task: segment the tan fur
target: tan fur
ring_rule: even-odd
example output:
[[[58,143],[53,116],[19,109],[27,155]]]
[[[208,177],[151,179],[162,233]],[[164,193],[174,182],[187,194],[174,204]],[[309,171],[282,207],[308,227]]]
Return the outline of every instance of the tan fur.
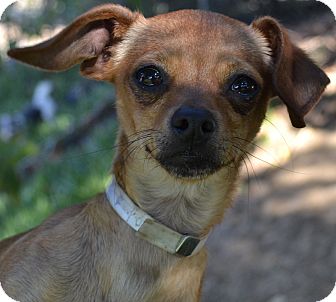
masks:
[[[80,63],[83,76],[115,83],[117,91],[117,109],[120,128],[117,143],[119,147],[113,165],[113,171],[120,185],[141,208],[165,225],[181,233],[203,237],[222,219],[226,208],[230,206],[241,164],[264,118],[269,97],[279,94],[288,107],[293,123],[301,128],[304,115],[318,100],[328,81],[324,73],[291,44],[284,29],[273,19],[268,17],[257,20],[249,27],[240,22],[218,14],[191,10],[175,12],[147,19],[122,7],[111,4],[95,8],[80,17],[53,39],[33,47],[10,50],[9,55],[23,62],[48,70],[59,71]],[[196,255],[184,258],[169,254],[137,237],[134,232],[114,211],[103,193],[86,203],[66,209],[50,218],[31,231],[0,242],[0,281],[8,294],[15,299],[24,302],[72,301],[119,302],[191,302],[200,301],[202,281],[206,263],[206,249]],[[162,151],[159,142],[168,138],[170,131],[169,124],[173,115],[182,106],[207,109],[218,123],[216,149],[221,159],[221,167],[194,177],[182,177],[168,171],[156,158]],[[162,67],[169,75],[168,89],[160,96],[141,94],[132,85],[132,76],[141,64],[151,64]],[[226,94],[230,79],[241,73],[251,75],[259,84],[261,90],[246,112]],[[309,79],[309,90],[303,88],[307,75],[296,68],[284,70],[281,64],[292,67],[296,64],[315,75],[314,80]],[[152,128],[151,134],[142,135]],[[295,83],[298,89],[291,89]]]

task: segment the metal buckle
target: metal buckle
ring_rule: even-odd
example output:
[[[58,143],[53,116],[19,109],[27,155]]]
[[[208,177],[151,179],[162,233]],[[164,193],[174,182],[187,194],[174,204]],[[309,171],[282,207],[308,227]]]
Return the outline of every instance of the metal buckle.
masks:
[[[183,256],[191,256],[193,253],[197,248],[198,247],[201,240],[197,238],[190,236],[185,236],[182,240],[178,247],[176,249],[176,254]]]

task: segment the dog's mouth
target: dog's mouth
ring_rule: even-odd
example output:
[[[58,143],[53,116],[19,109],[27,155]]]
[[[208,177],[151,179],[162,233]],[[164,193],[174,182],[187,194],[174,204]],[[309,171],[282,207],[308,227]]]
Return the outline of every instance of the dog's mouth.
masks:
[[[212,150],[209,152],[211,150],[195,151],[186,150],[182,151],[178,151],[160,150],[155,154],[147,144],[145,149],[149,156],[159,163],[159,165],[163,168],[170,174],[178,178],[204,178],[211,175],[215,173],[223,167],[229,165],[230,160],[221,160],[217,153]]]

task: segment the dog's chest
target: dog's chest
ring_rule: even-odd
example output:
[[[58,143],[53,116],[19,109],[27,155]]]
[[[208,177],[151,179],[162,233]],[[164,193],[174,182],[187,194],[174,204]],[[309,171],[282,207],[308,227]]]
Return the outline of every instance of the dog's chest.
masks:
[[[149,302],[179,302],[183,301],[188,302],[194,302],[199,301],[199,295],[202,283],[202,279],[206,264],[206,252],[202,250],[199,254],[191,258],[181,258],[172,265],[161,267],[161,270],[142,267],[137,264],[125,271],[116,278],[113,278],[111,286],[108,295],[101,293],[101,302],[132,302],[136,301]]]

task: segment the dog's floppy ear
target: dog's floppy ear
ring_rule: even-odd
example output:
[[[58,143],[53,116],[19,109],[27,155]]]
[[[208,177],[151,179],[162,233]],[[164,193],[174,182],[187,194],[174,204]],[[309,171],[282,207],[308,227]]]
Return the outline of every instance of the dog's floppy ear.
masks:
[[[94,8],[77,18],[74,22],[62,30],[61,32],[51,39],[34,46],[29,47],[12,49],[8,51],[8,55],[15,59],[42,69],[52,71],[60,71],[68,69],[77,64],[81,63],[81,72],[84,76],[100,80],[106,80],[109,75],[106,69],[106,63],[110,60],[111,54],[110,50],[116,43],[120,42],[130,26],[140,14],[133,13],[126,8],[118,5],[108,4],[100,6]]]
[[[252,23],[252,27],[264,36],[267,40],[272,51],[273,67],[273,91],[274,95],[278,95],[286,105],[293,126],[299,128],[305,127],[304,117],[318,102],[322,93],[330,81],[324,72],[317,66],[313,62],[302,50],[293,44],[290,40],[287,32],[277,21],[270,17],[262,17]]]

